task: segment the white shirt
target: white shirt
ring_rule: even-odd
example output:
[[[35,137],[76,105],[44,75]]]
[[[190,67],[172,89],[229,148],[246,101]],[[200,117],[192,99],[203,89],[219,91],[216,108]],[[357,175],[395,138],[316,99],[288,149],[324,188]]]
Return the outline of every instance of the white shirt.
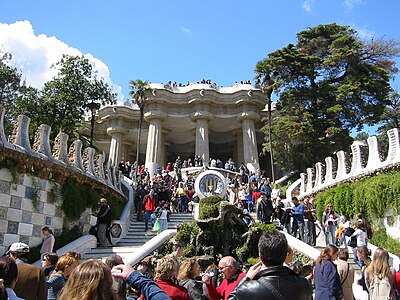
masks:
[[[357,238],[357,247],[359,247],[366,246],[367,238],[367,233],[360,229],[356,229],[354,233],[353,232],[352,237],[356,236]]]

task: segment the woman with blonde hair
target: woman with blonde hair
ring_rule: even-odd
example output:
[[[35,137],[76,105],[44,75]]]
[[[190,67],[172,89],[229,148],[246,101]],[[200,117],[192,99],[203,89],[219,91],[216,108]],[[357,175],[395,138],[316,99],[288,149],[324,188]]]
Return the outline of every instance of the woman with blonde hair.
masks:
[[[316,261],[316,265],[314,271],[315,293],[315,300],[341,300],[343,297],[343,292],[342,287],[336,265],[332,262],[338,259],[339,249],[334,245],[330,244],[323,249],[320,254]]]
[[[75,268],[79,265],[79,260],[75,257],[67,254],[63,254],[58,260],[55,266],[53,273],[52,272],[47,281],[48,296],[48,300],[56,300],[60,291],[64,286],[68,278]]]
[[[366,269],[366,285],[368,289],[369,293],[370,300],[385,299],[396,300],[396,290],[394,276],[395,272],[393,268],[390,267],[389,262],[389,255],[386,249],[379,247],[375,250],[372,261]]]
[[[180,285],[184,287],[188,290],[189,296],[194,300],[200,300],[205,298],[203,286],[203,282],[200,280],[196,280],[200,275],[201,269],[197,259],[193,258],[187,258],[181,263],[177,279]]]
[[[172,255],[167,255],[157,261],[154,278],[156,284],[173,300],[189,300],[191,299],[188,293],[187,289],[175,283],[179,267],[179,263],[176,257]]]
[[[58,300],[113,300],[117,299],[115,290],[112,289],[113,281],[110,268],[104,263],[95,259],[91,259],[79,265],[71,275],[67,283],[59,296]]]

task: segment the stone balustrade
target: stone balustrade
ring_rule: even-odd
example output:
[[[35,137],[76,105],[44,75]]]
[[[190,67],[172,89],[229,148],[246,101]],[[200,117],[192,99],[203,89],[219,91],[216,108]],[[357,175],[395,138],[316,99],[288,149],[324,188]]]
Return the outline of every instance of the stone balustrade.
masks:
[[[336,153],[337,158],[336,162],[332,157],[325,158],[325,164],[318,162],[315,164],[315,168],[308,168],[305,173],[300,173],[300,179],[294,182],[287,191],[286,199],[291,201],[293,190],[300,189],[299,197],[303,198],[319,192],[328,187],[335,186],[343,182],[371,174],[384,169],[392,167],[400,162],[400,145],[399,132],[396,127],[387,131],[389,141],[389,145],[387,157],[383,160],[382,154],[379,150],[379,144],[376,136],[369,137],[366,142],[354,141],[350,148],[351,150],[351,157],[347,159],[347,153],[342,150]],[[363,158],[363,153],[368,153],[367,161]],[[362,151],[362,147],[368,147],[367,151]]]
[[[108,160],[105,165],[105,155],[102,153],[95,156],[95,150],[89,147],[82,150],[83,144],[81,140],[75,140],[68,149],[68,135],[61,132],[57,135],[52,150],[50,144],[50,138],[51,127],[43,124],[37,130],[35,136],[33,145],[30,144],[29,131],[30,118],[23,115],[19,115],[11,136],[7,139],[4,132],[4,121],[5,109],[0,106],[0,156],[13,159],[19,163],[22,157],[29,159],[30,163],[35,167],[35,173],[43,173],[43,170],[53,173],[54,180],[58,176],[65,178],[72,176],[79,178],[79,183],[86,183],[119,195],[123,195],[120,182],[121,177],[116,167]]]

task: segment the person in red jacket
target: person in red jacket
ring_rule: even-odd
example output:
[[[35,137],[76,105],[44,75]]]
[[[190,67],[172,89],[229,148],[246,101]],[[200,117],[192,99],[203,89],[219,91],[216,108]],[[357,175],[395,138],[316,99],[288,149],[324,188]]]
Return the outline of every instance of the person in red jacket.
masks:
[[[148,194],[144,197],[143,204],[144,215],[145,227],[145,231],[149,230],[148,229],[148,222],[151,217],[152,213],[153,214],[156,207],[156,197],[155,190],[153,189],[151,189],[149,194]],[[151,226],[152,228],[154,224],[154,220],[152,219],[151,219]]]
[[[238,263],[234,258],[230,256],[226,256],[221,259],[218,266],[219,272],[223,273],[222,274],[223,280],[220,285],[216,289],[211,282],[211,277],[207,274],[203,274],[202,279],[205,284],[206,284],[208,293],[210,297],[210,300],[227,300],[230,294],[236,287],[241,280],[246,274],[238,269]]]
[[[173,300],[192,300],[188,293],[188,291],[186,288],[175,283],[179,268],[179,263],[176,257],[172,255],[167,255],[157,261],[154,278],[156,284]],[[141,300],[144,300],[145,298],[141,296]]]

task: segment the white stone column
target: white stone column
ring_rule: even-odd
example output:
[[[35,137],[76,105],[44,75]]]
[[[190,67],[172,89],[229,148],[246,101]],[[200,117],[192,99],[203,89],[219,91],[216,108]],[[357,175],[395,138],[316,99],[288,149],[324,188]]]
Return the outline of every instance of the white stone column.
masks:
[[[196,122],[196,139],[195,154],[200,156],[201,157],[203,161],[203,165],[209,161],[209,145],[208,124],[208,120],[206,119],[197,119]]]
[[[192,120],[196,122],[196,128],[195,151],[195,155],[199,155],[203,161],[203,165],[207,165],[209,160],[209,135],[208,124],[209,120],[213,117],[209,112],[197,112],[192,115]]]
[[[162,157],[164,148],[162,145],[162,116],[154,115],[151,112],[149,115],[145,116],[147,121],[149,121],[148,135],[146,155],[145,166],[148,170],[150,174],[150,176],[154,176],[158,167],[162,163],[163,159]]]
[[[123,134],[120,132],[114,132],[112,133],[111,134],[111,140],[109,154],[109,161],[110,159],[113,165],[118,165],[122,158],[122,142]]]
[[[257,144],[255,130],[255,126],[254,121],[260,117],[256,114],[250,113],[242,113],[238,119],[242,121],[243,144],[244,163],[250,171],[255,172],[259,167],[259,161],[258,157]]]

